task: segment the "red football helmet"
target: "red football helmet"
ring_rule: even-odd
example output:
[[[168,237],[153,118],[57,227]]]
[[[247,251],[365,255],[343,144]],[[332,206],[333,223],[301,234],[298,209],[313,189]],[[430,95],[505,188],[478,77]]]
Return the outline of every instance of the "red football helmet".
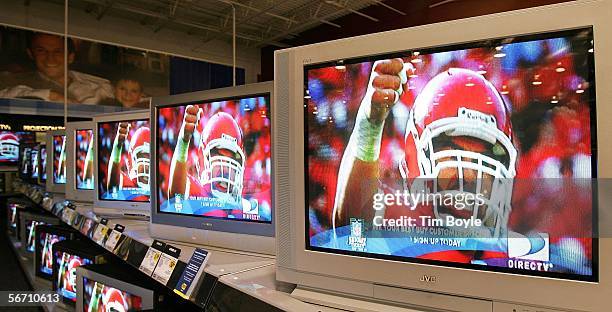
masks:
[[[465,194],[482,195],[483,205],[476,204],[466,208],[474,218],[482,220],[485,225],[494,229],[497,236],[506,228],[511,208],[510,204],[517,152],[512,142],[512,129],[509,111],[495,87],[481,75],[468,69],[451,68],[430,80],[416,99],[407,126],[405,140],[405,157],[400,165],[400,171],[408,186],[412,191],[427,184],[422,181],[432,180],[437,181],[428,185],[426,190],[435,194]],[[434,180],[440,178],[440,170],[449,168],[456,171],[456,189],[438,189],[438,181]],[[443,145],[456,139],[467,138],[484,143],[486,152],[471,151],[453,144]],[[443,218],[445,213],[434,200],[433,209],[436,217]],[[468,186],[464,177],[464,170],[470,170],[470,176],[478,177]],[[414,182],[423,179],[419,184]]]
[[[11,133],[2,133],[0,136],[0,156],[8,158],[17,159],[19,154],[19,140],[17,136]]]
[[[245,159],[243,148],[242,132],[238,124],[231,115],[224,112],[218,112],[209,119],[202,132],[199,148],[201,155],[202,164],[196,163],[202,185],[209,184],[212,193],[215,197],[232,201],[238,204],[241,203],[243,185],[244,167]]]
[[[66,273],[67,274],[66,278],[66,282],[64,286],[66,290],[73,292],[76,292],[76,270],[80,265],[81,267],[82,263],[80,259],[76,257],[73,257],[69,262],[67,266]]]
[[[140,127],[131,137],[129,148],[130,157],[129,176],[132,180],[136,180],[137,184],[140,188],[149,189],[150,157],[150,129],[147,127]]]
[[[103,300],[105,311],[110,312],[123,312],[128,311],[130,307],[127,301],[122,292],[114,288],[109,288],[104,295]]]

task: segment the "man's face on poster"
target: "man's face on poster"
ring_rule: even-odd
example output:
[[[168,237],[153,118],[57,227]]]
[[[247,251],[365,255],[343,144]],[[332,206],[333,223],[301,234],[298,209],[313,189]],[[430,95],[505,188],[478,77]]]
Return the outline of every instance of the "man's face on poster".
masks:
[[[38,34],[33,37],[28,53],[35,63],[37,70],[38,71],[51,79],[56,80],[62,79],[64,74],[64,45],[63,38],[59,36],[47,34]],[[74,59],[74,53],[68,53],[68,64],[72,63]]]

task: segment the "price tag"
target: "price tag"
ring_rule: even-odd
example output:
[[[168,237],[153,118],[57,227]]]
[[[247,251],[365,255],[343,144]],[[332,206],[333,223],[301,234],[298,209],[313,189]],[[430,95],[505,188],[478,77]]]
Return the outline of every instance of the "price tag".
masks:
[[[162,242],[155,240],[152,246],[150,246],[140,266],[139,265],[139,270],[150,276],[152,275],[159,260],[164,249],[166,244]]]
[[[161,256],[154,271],[153,270],[152,278],[165,285],[167,284],[178,262],[178,257],[180,254],[180,249],[167,245],[165,251]]]
[[[90,238],[92,237],[92,234],[95,226],[95,222],[93,219],[85,218],[85,219],[80,228],[80,232],[84,235]]]
[[[74,210],[67,207],[63,210],[62,215],[62,221],[68,224],[68,225],[72,225],[75,217],[76,213]]]
[[[208,251],[198,248],[194,252],[188,263],[186,268],[182,274],[179,281],[175,287],[174,292],[185,299],[189,299],[193,293],[200,279],[210,255]]]
[[[109,233],[109,228],[104,224],[100,223],[96,228],[92,239],[99,245],[103,245]]]
[[[109,236],[105,243],[104,247],[111,252],[113,252],[120,240],[122,236],[122,233],[125,228],[125,227],[119,224],[117,224],[114,229],[110,232]]]

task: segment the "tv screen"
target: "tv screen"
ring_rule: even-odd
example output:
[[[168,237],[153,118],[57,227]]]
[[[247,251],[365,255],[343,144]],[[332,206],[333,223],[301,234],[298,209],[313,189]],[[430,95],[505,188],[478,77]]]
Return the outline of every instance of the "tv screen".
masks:
[[[53,184],[66,184],[66,158],[65,141],[66,135],[53,135],[53,144],[52,148],[53,162]]]
[[[53,255],[52,248],[53,244],[66,239],[66,237],[61,235],[49,233],[41,233],[39,236],[41,249],[40,253],[41,257],[40,258],[39,268],[39,272],[47,276],[51,276],[53,272]]]
[[[56,286],[59,294],[66,299],[73,302],[76,302],[76,295],[77,291],[76,284],[76,268],[83,265],[93,264],[92,260],[87,258],[74,255],[64,251],[57,251],[55,254],[55,258],[57,262],[58,273],[57,275]]]
[[[255,95],[245,98],[237,98],[206,102],[194,102],[159,108],[157,116],[159,127],[157,131],[158,211],[164,213],[189,215],[232,220],[272,223],[271,144],[270,99],[268,95],[262,96]]]
[[[19,148],[21,144],[26,143],[34,143],[35,139],[35,135],[31,132],[22,132],[4,131],[0,131],[0,165],[13,164],[17,164],[19,159]]]
[[[20,171],[23,176],[27,176],[30,174],[31,170],[31,147],[26,147],[21,150],[22,151],[21,158]]]
[[[45,224],[44,222],[33,220],[28,220],[26,227],[27,238],[26,245],[26,251],[29,252],[33,253],[35,251],[36,241],[36,226]]]
[[[84,294],[83,303],[83,311],[137,311],[142,310],[142,298],[124,291],[108,286],[100,282],[83,277],[83,290]]]
[[[39,149],[40,148],[36,147],[31,149],[30,154],[32,171],[31,176],[34,179],[38,179],[40,167],[39,166]]]
[[[46,146],[41,144],[40,149],[39,155],[41,165],[40,168],[40,174],[41,182],[45,182],[47,177],[46,167],[47,163],[47,157]]]
[[[149,172],[150,164],[150,128],[148,120],[128,120],[119,122],[108,122],[98,123],[98,173],[99,181],[97,181],[99,190],[98,194],[100,200],[117,201],[149,202],[150,198]]]
[[[76,189],[81,190],[93,190],[94,188],[93,176],[94,172],[93,163],[94,158],[93,143],[93,129],[82,129],[75,131],[75,157],[76,161],[75,172],[75,181]]]
[[[17,223],[18,209],[16,205],[14,204],[9,204],[8,215],[9,219],[9,227],[14,231],[17,227]]]
[[[505,38],[310,65],[304,67],[304,87],[306,191],[306,245],[309,250],[365,257],[511,273],[590,281],[597,281],[597,241],[592,238],[597,230],[591,178],[595,178],[595,92],[592,29]]]

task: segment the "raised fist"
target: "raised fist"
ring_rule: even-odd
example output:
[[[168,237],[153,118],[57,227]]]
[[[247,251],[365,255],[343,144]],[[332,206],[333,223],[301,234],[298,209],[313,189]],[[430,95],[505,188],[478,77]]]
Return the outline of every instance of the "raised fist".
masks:
[[[192,105],[188,105],[185,111],[183,123],[183,141],[189,142],[198,122],[199,122],[201,114],[202,114],[202,110],[196,106]]]
[[[414,67],[409,63],[405,63],[400,57],[395,59],[381,60],[374,63],[367,92],[361,104],[366,106],[364,107],[366,116],[371,123],[376,124],[382,123],[387,117],[391,109],[398,101],[402,93],[407,90],[408,77],[414,73]]]
[[[130,123],[124,122],[120,122],[119,125],[117,132],[117,141],[119,144],[123,144],[127,138],[128,135],[130,130]]]

